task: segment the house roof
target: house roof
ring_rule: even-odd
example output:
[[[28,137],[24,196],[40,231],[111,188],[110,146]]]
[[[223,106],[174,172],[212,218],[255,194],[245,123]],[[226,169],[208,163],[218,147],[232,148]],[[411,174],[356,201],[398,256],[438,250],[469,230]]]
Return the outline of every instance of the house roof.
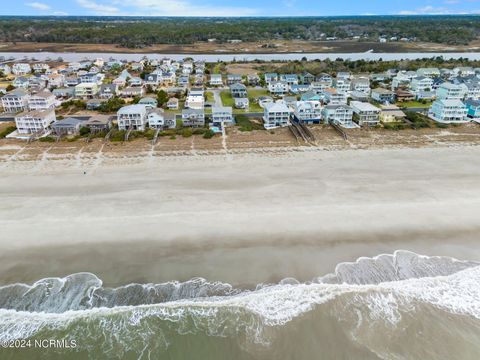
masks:
[[[78,118],[73,118],[69,117],[64,119],[55,121],[52,125],[52,127],[69,127],[76,126],[79,124],[84,122],[84,120],[76,119]]]

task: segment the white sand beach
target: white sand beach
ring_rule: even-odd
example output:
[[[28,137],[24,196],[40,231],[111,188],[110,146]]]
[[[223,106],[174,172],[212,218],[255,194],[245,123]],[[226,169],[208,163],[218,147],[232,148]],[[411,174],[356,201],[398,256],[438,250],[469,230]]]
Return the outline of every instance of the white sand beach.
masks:
[[[428,255],[444,255],[467,259],[480,259],[478,236],[480,232],[480,146],[460,146],[437,148],[288,152],[282,155],[254,154],[142,158],[85,166],[69,166],[76,160],[13,163],[3,168],[0,180],[0,283],[34,280],[49,276],[61,276],[80,271],[93,272],[111,285],[136,281],[157,282],[174,279],[183,280],[197,276],[244,285],[290,277],[307,280],[333,270],[338,262],[405,249]]]

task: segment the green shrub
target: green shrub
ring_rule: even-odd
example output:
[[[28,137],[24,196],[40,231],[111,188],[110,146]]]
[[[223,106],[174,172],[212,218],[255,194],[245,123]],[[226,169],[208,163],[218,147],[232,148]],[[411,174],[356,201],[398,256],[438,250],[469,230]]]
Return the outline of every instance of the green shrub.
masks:
[[[0,133],[0,138],[4,138],[11,133],[16,130],[16,126],[10,126],[8,127],[1,132]]]
[[[206,134],[204,133],[208,130],[204,128],[197,128],[193,130],[193,134],[196,135],[201,135]]]
[[[86,127],[81,127],[79,132],[80,136],[85,136],[90,134],[90,128]]]
[[[182,135],[184,138],[188,138],[192,136],[193,134],[193,132],[191,128],[184,128],[182,131]]]
[[[215,136],[215,133],[211,130],[210,129],[208,130],[203,134],[203,138],[208,139],[210,139]]]
[[[124,141],[125,137],[126,131],[122,130],[114,130],[111,135],[110,137],[110,141],[115,142]]]
[[[55,138],[54,138],[51,136],[47,136],[39,138],[39,141],[42,142],[55,142]]]

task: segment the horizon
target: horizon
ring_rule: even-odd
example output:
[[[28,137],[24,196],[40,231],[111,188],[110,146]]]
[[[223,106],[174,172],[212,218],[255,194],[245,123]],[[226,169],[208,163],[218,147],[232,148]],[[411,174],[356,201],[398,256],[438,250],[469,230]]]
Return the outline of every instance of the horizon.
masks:
[[[0,16],[99,16],[150,17],[321,17],[366,16],[459,15],[480,15],[480,0],[447,0],[434,2],[430,0],[396,0],[386,3],[379,0],[372,0],[367,3],[358,3],[351,0],[344,0],[334,3],[312,4],[305,0],[285,0],[281,1],[265,0],[259,4],[251,0],[244,1],[239,4],[233,1],[211,0],[138,0],[133,4],[127,4],[119,0],[48,0],[28,1],[9,4],[8,8],[0,9]]]

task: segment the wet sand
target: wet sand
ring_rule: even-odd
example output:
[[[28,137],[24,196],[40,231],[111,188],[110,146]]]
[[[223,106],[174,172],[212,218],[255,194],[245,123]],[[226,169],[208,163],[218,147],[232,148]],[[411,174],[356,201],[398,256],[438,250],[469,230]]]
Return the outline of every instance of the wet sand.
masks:
[[[183,280],[198,276],[244,286],[291,277],[305,281],[332,271],[339,262],[405,249],[428,255],[443,255],[475,260],[480,259],[480,249],[478,245],[480,202],[480,146],[446,148],[350,150],[338,151],[292,152],[282,155],[215,155],[200,157],[140,158],[127,164],[121,160],[82,171],[61,161],[52,161],[37,168],[35,163],[3,168],[0,180],[0,226],[1,232],[0,283],[29,282],[49,276],[62,276],[81,271],[93,272],[109,285]]]

